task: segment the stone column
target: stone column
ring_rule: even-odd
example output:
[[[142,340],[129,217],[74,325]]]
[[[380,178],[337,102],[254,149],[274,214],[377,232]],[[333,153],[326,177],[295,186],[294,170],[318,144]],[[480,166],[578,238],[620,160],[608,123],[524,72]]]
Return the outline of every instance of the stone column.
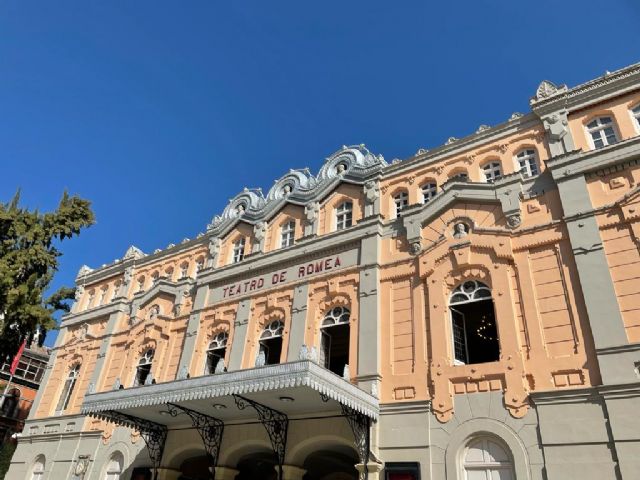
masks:
[[[242,368],[242,363],[243,355],[246,343],[246,339],[250,313],[251,299],[246,299],[241,301],[238,307],[234,324],[234,329],[233,337],[229,359],[228,371],[238,370]]]
[[[288,348],[287,361],[290,362],[298,360],[300,349],[304,342],[304,338],[307,312],[308,290],[308,283],[295,287],[292,305],[291,325],[289,332],[289,344]]]
[[[370,460],[367,464],[367,477],[366,475],[367,480],[379,480],[381,477],[380,473],[382,470],[384,465],[379,463],[374,462]],[[360,463],[355,465],[356,470],[360,473],[365,473],[365,465],[362,463]]]
[[[182,372],[188,372],[190,367],[198,336],[200,322],[201,312],[206,305],[209,289],[208,285],[200,285],[197,289],[192,311],[189,318],[182,351],[178,368],[178,375]]]
[[[232,468],[221,466],[217,466],[215,469],[215,476],[216,480],[234,480],[239,472],[238,470]]]

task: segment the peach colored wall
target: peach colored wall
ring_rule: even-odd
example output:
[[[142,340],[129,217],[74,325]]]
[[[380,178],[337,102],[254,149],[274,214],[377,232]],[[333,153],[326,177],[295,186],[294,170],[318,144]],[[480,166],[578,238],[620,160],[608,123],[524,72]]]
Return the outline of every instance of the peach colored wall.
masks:
[[[270,220],[265,239],[265,252],[276,250],[280,248],[282,226],[291,220],[295,220],[295,239],[299,239],[303,236],[305,216],[303,207],[294,205],[287,205],[272,219]]]
[[[319,214],[318,236],[333,232],[336,228],[335,222],[336,222],[335,210],[343,201],[351,201],[353,204],[353,214],[352,216],[353,224],[355,224],[363,217],[364,211],[364,198],[362,187],[348,184],[343,184],[338,187],[322,202]]]
[[[613,117],[616,132],[619,140],[625,140],[636,136],[640,134],[640,130],[634,122],[630,113],[630,110],[640,104],[640,94],[633,93],[628,95],[610,100],[573,113],[569,117],[569,124],[574,140],[576,148],[586,151],[595,148],[591,145],[585,126],[595,118],[601,116],[608,116]]]

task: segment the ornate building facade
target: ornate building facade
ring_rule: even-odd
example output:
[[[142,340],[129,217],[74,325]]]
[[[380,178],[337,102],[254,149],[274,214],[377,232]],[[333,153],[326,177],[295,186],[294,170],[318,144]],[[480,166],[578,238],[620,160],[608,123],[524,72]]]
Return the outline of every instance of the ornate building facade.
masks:
[[[123,258],[97,269],[82,267],[77,278],[77,299],[71,313],[64,317],[47,372],[14,457],[9,479],[142,479],[269,479],[337,480],[342,479],[640,479],[640,189],[640,63],[572,88],[543,81],[530,102],[531,110],[429,151],[421,149],[410,159],[388,163],[363,145],[344,147],[329,157],[316,176],[305,170],[291,170],[266,193],[248,189],[238,194],[198,237],[146,254],[132,246]]]

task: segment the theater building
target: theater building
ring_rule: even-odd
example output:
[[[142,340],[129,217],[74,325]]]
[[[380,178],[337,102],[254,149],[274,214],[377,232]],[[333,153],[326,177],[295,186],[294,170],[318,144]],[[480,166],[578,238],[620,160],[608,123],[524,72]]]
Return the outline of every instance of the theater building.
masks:
[[[132,246],[121,259],[96,269],[82,267],[77,278],[77,298],[71,313],[64,317],[49,366],[9,471],[10,480],[106,479],[260,479],[311,480],[640,479],[640,191],[640,63],[572,88],[543,81],[530,101],[530,111],[429,150],[422,149],[409,159],[388,162],[362,145],[344,147],[329,157],[315,176],[306,169],[289,171],[267,192],[244,188],[198,236],[147,254]]]

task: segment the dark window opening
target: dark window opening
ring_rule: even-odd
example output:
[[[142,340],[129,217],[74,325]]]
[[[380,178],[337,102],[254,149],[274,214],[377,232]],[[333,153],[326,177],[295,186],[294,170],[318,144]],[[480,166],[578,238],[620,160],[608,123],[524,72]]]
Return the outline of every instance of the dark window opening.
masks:
[[[419,462],[394,462],[392,463],[386,463],[385,468],[385,480],[420,480],[420,466]]]
[[[215,374],[221,361],[222,363],[221,367],[224,369],[224,359],[226,352],[226,348],[218,348],[207,351],[207,374]]]
[[[264,352],[265,360],[265,365],[279,364],[282,350],[282,337],[278,337],[274,338],[266,339],[260,341],[260,352]]]
[[[453,326],[453,337],[456,361],[466,364],[473,364],[491,362],[499,360],[500,350],[493,303],[492,299],[488,299],[469,303],[450,306]]]
[[[452,337],[455,362],[465,364],[473,364],[491,362],[499,360],[500,350],[498,332],[493,301],[491,297],[491,291],[487,285],[474,280],[467,280],[454,289],[450,298],[450,307],[452,327]]]
[[[349,324],[341,324],[329,327],[326,327],[321,330],[321,363],[323,366],[339,376],[343,376],[345,367],[349,362],[349,337],[350,331]]]
[[[145,385],[146,380],[149,375],[151,370],[151,365],[149,364],[145,364],[147,365],[142,365],[138,367],[137,366],[136,380],[135,386]]]

